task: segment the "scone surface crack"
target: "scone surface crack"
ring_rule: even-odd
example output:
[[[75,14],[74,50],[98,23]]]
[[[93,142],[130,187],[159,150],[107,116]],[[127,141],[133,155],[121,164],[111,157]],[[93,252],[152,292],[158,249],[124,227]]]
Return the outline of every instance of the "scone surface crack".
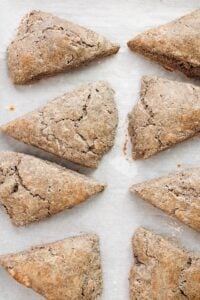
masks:
[[[79,236],[72,237],[49,244],[34,247],[30,250],[14,254],[11,254],[0,256],[0,265],[5,268],[12,277],[20,283],[33,290],[48,300],[97,300],[101,294],[102,290],[102,277],[100,251],[98,235],[90,234],[87,234]]]
[[[136,194],[146,201],[159,208],[170,215],[175,217],[187,225],[200,232],[200,168],[192,168],[190,169],[186,169],[179,173],[172,174],[133,185],[130,190],[131,192]]]
[[[134,235],[132,244],[134,257],[136,261],[131,270],[130,277],[130,299],[133,300],[178,300],[199,300],[200,290],[200,255],[186,250],[182,248],[172,239],[154,233],[149,230],[143,228],[139,228]]]
[[[129,115],[129,132],[133,146],[133,159],[140,159],[147,158],[195,135],[200,132],[200,88],[194,85],[170,80],[162,78],[148,76],[144,76],[142,80],[141,91],[141,95],[140,99]]]
[[[26,225],[32,222],[38,221],[51,216],[64,210],[68,209],[85,201],[91,196],[96,194],[104,190],[105,185],[85,176],[50,162],[39,159],[25,154],[10,152],[0,152],[0,204],[4,206],[13,223],[18,226]]]
[[[200,78],[200,9],[195,11],[176,20],[164,25],[149,30],[145,32],[140,34],[128,42],[130,49],[137,52],[154,61],[160,64],[167,69],[171,71],[178,70],[190,77]]]
[[[47,151],[67,160],[89,167],[97,167],[99,161],[106,152],[113,146],[118,122],[118,115],[114,97],[114,92],[106,82],[100,81],[100,82],[84,85],[55,99],[42,108],[13,121],[2,127],[2,130],[10,136],[23,142],[37,147]]]
[[[14,83],[21,84],[27,83],[35,79],[39,79],[45,76],[49,76],[61,72],[65,72],[100,58],[114,54],[118,52],[119,46],[110,42],[102,36],[90,30],[73,23],[64,20],[52,15],[52,14],[39,11],[32,11],[23,18],[17,32],[17,36],[8,48],[8,65],[11,77]]]

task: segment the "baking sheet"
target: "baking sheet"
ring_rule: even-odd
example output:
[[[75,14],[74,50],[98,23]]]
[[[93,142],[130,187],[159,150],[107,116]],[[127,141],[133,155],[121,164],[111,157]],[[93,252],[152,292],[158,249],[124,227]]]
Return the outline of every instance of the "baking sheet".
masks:
[[[200,165],[200,138],[194,138],[156,156],[145,161],[132,161],[130,154],[130,142],[125,155],[123,148],[127,132],[127,114],[139,97],[140,80],[142,75],[157,75],[172,79],[200,84],[177,73],[171,73],[137,55],[130,52],[126,46],[126,42],[136,34],[154,26],[159,25],[199,8],[199,0],[156,0],[152,1],[144,0],[112,0],[108,1],[90,0],[59,0],[55,1],[47,0],[0,0],[0,125],[36,108],[49,100],[70,90],[78,85],[95,80],[108,80],[116,92],[116,99],[119,111],[119,126],[115,146],[103,159],[96,171],[90,170],[65,162],[33,147],[26,146],[0,134],[0,150],[8,150],[19,151],[31,154],[54,161],[95,178],[106,182],[108,186],[104,193],[71,210],[63,212],[39,223],[33,224],[25,228],[17,228],[13,226],[5,212],[0,209],[0,254],[22,250],[38,244],[50,242],[70,236],[88,232],[94,232],[100,235],[104,283],[103,300],[123,300],[128,299],[128,280],[129,270],[133,262],[131,247],[131,238],[137,227],[142,226],[153,229],[161,233],[168,233],[180,239],[189,249],[200,250],[200,235],[152,206],[129,194],[128,188],[134,183],[188,167]],[[121,44],[121,49],[117,55],[70,73],[56,76],[28,86],[14,86],[8,77],[6,63],[6,48],[15,33],[16,28],[22,16],[32,9],[40,9],[75,22],[92,29]],[[43,298],[37,294],[14,281],[4,270],[0,269],[0,300],[38,300]],[[14,111],[8,110],[11,105],[15,107]]]

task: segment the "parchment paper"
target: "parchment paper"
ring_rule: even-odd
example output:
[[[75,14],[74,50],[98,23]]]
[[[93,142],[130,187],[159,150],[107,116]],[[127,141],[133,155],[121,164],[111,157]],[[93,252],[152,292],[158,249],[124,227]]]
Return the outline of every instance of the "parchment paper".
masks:
[[[0,0],[0,125],[38,107],[57,96],[83,83],[101,79],[108,80],[116,92],[116,99],[119,111],[119,126],[115,146],[102,160],[97,170],[93,171],[63,161],[35,148],[26,146],[0,134],[0,150],[8,150],[19,151],[32,154],[42,158],[46,158],[79,171],[107,183],[108,187],[104,193],[73,209],[62,213],[43,221],[24,228],[17,228],[12,225],[4,210],[0,208],[0,254],[22,250],[38,244],[50,242],[70,236],[88,232],[94,232],[100,235],[104,283],[103,300],[123,300],[128,299],[128,278],[130,268],[133,262],[131,244],[131,239],[134,232],[139,226],[155,229],[157,233],[167,233],[179,238],[186,247],[196,250],[200,250],[200,235],[196,232],[171,218],[152,206],[129,194],[128,188],[134,183],[188,167],[200,165],[200,138],[194,138],[156,156],[145,161],[132,161],[130,153],[130,142],[125,156],[123,149],[127,132],[127,115],[138,99],[141,76],[151,74],[182,81],[200,83],[190,80],[179,73],[171,73],[137,55],[130,52],[126,45],[127,41],[138,33],[150,28],[172,20],[200,7],[199,0],[151,0],[112,0],[108,1],[90,0],[83,1],[79,0]],[[28,86],[14,86],[8,77],[6,62],[6,48],[13,37],[21,17],[32,9],[40,9],[75,22],[92,29],[121,44],[120,52],[116,55],[73,72],[56,76]],[[14,281],[4,270],[0,269],[0,300],[38,300],[43,298],[37,294]],[[14,111],[8,110],[11,105],[15,107]]]

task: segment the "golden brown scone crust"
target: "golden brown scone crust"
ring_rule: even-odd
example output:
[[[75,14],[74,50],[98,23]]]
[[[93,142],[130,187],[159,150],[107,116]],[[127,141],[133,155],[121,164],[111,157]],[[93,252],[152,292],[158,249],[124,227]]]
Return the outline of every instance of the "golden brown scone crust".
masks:
[[[20,226],[34,222],[50,216],[84,202],[89,197],[104,190],[105,185],[97,182],[96,181],[85,176],[50,162],[27,155],[19,153],[9,152],[0,152],[0,204],[4,206],[12,221],[15,225]]]
[[[193,169],[188,169],[181,172],[162,177],[155,179],[147,181],[134,185],[130,189],[132,193],[138,194],[141,198],[155,206],[161,209],[170,215],[174,216],[181,221],[187,225],[200,232],[200,168],[191,168]]]
[[[0,263],[9,273],[15,280],[38,293],[48,300],[94,300],[98,298],[102,291],[102,276],[100,255],[99,240],[96,235],[88,234],[69,238],[53,243],[32,248],[31,250],[9,255],[0,256]]]
[[[55,99],[42,108],[28,114],[7,124],[1,128],[5,133],[18,140],[45,150],[60,157],[85,166],[94,168],[97,167],[99,161],[106,152],[113,146],[118,122],[118,115],[114,97],[114,92],[108,84],[102,80],[98,82],[84,85]]]
[[[128,42],[128,45],[131,50],[137,52],[154,61],[160,64],[167,69],[171,71],[178,70],[182,72],[186,75],[190,77],[200,78],[200,9],[195,11],[172,22],[154,29],[152,29],[140,34],[133,39]]]
[[[167,79],[150,76],[145,76],[142,78],[141,91],[141,95],[140,99],[129,115],[129,132],[133,146],[133,159],[145,159],[153,155],[193,136],[200,132],[200,87],[190,84],[168,80]]]
[[[8,48],[8,66],[11,78],[15,84],[25,84],[35,79],[39,79],[45,76],[49,76],[61,72],[65,72],[100,58],[114,54],[118,52],[119,46],[110,42],[100,35],[88,29],[64,20],[52,15],[52,14],[39,11],[32,11],[23,18],[18,29],[17,35]]]
[[[135,257],[136,261],[131,270],[130,277],[130,300],[136,300],[199,300],[200,290],[200,256],[192,252],[186,251],[173,241],[165,237],[163,237],[143,228],[139,228],[134,235],[132,244],[133,248],[133,253]]]

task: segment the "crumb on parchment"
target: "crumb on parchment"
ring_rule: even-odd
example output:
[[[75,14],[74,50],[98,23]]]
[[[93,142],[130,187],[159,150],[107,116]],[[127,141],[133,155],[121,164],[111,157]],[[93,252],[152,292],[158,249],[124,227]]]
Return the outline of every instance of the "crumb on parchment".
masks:
[[[15,110],[15,106],[14,105],[10,105],[9,108],[10,111],[14,111]]]

